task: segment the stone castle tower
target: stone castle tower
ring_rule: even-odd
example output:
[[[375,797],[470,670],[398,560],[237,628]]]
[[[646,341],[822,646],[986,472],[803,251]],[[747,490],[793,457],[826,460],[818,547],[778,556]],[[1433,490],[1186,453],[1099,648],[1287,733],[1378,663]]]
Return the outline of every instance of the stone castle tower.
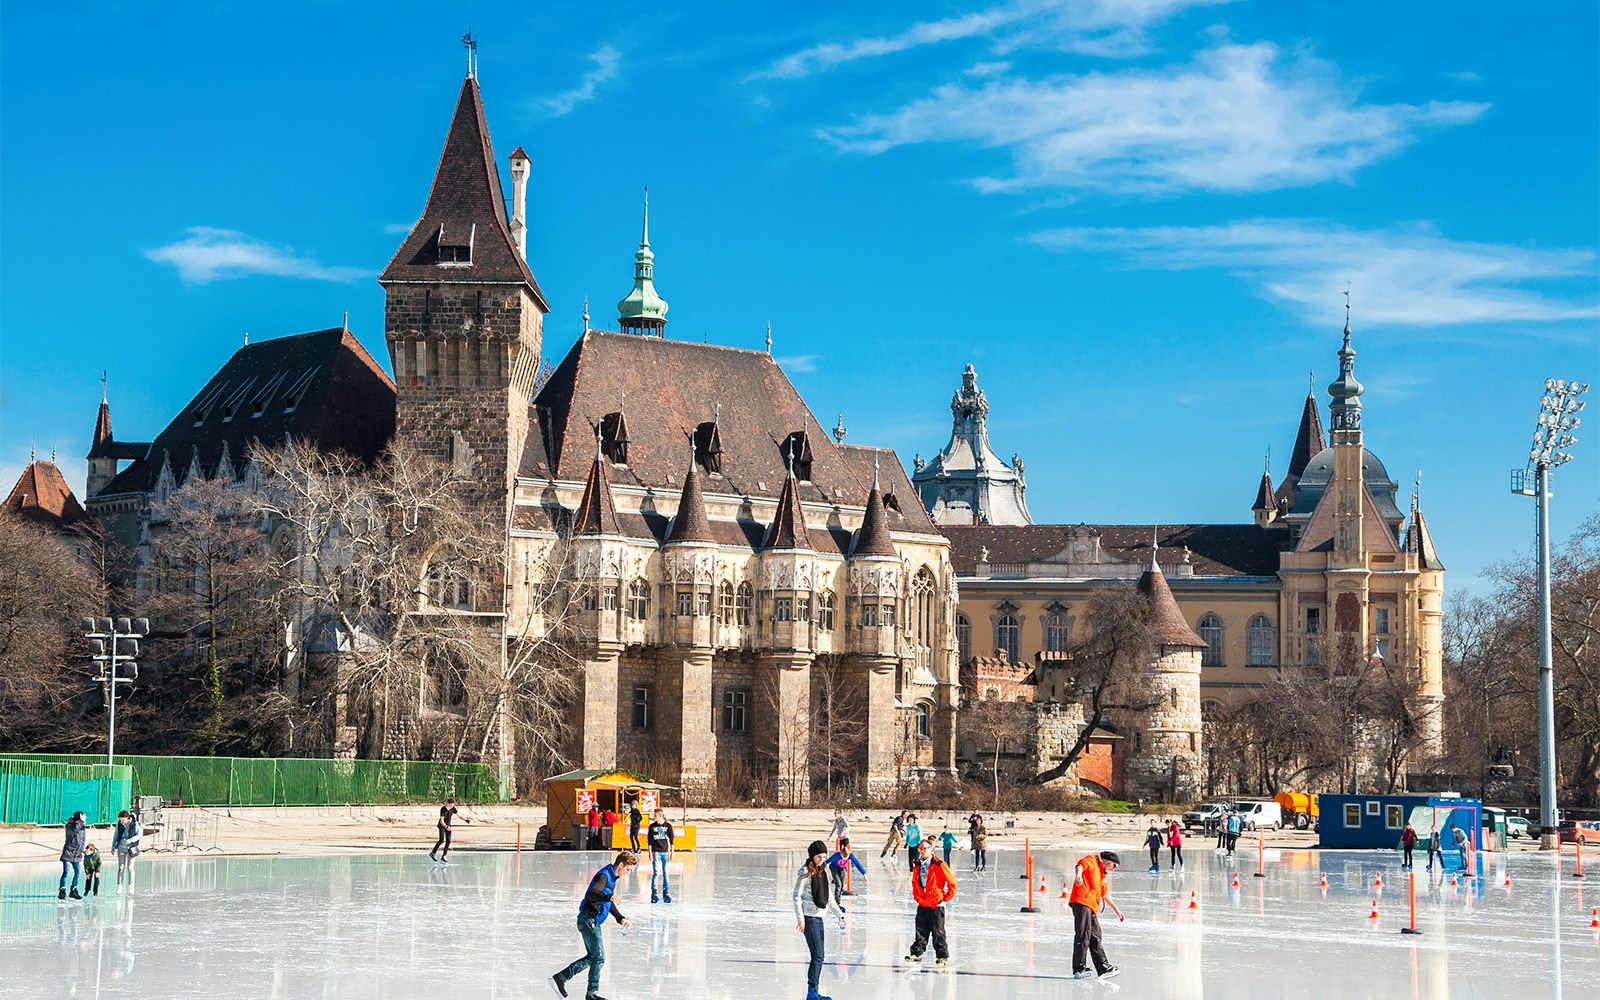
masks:
[[[1200,705],[1201,655],[1208,645],[1187,623],[1151,550],[1151,562],[1136,586],[1150,605],[1150,634],[1154,645],[1152,659],[1137,673],[1129,701],[1143,707],[1124,720],[1123,733],[1131,742],[1126,751],[1124,778],[1125,796],[1155,801],[1186,802],[1194,800],[1202,790],[1202,723]]]

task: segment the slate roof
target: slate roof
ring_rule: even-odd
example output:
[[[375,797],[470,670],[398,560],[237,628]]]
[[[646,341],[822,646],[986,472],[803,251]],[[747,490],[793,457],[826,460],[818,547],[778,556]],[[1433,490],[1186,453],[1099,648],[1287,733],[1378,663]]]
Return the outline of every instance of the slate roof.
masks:
[[[3,509],[5,513],[16,515],[25,522],[53,529],[63,529],[84,518],[87,514],[72,492],[60,470],[52,461],[34,460],[26,467],[6,499]]]
[[[1177,604],[1163,574],[1157,566],[1145,570],[1138,581],[1137,590],[1149,600],[1151,615],[1149,622],[1150,637],[1157,643],[1167,646],[1183,646],[1205,649],[1208,645],[1188,624]]]
[[[840,443],[838,447],[859,481],[870,484],[875,474],[880,479],[886,524],[892,532],[930,535],[939,533],[928,512],[922,505],[915,489],[894,449]]]
[[[549,307],[529,267],[516,250],[507,219],[498,169],[476,79],[469,76],[463,84],[423,214],[380,276],[380,284],[407,283],[524,284],[547,312]],[[445,244],[471,242],[470,263],[440,262],[441,226]]]
[[[325,451],[341,451],[362,460],[373,460],[388,445],[395,429],[395,388],[390,378],[347,329],[335,328],[251,343],[239,349],[156,438],[145,455],[120,472],[98,496],[148,491],[154,486],[165,458],[180,480],[196,454],[206,475],[213,475],[225,449],[238,472],[255,441],[274,448],[292,438],[310,442]]]
[[[119,442],[114,439],[108,401],[103,399],[98,410],[91,449],[86,458],[95,458],[106,457],[110,458],[136,460],[146,457],[150,446],[150,442]]]
[[[598,456],[591,460],[589,474],[574,518],[573,531],[574,535],[620,535],[624,533],[619,522],[618,514],[610,488],[607,471],[608,461]]]
[[[670,542],[703,542],[716,541],[709,522],[700,483],[701,476],[692,466],[686,474],[677,509],[673,517],[670,533],[666,540]]]
[[[853,550],[853,555],[892,556],[896,555],[889,529],[884,502],[879,487],[875,484],[869,493],[862,523]]]
[[[1147,564],[1153,532],[1159,542],[1161,563],[1171,566],[1182,562],[1182,548],[1188,547],[1194,576],[1276,576],[1279,564],[1279,547],[1274,534],[1253,524],[1192,524],[1188,525],[1008,525],[945,526],[940,529],[951,541],[951,559],[958,574],[973,574],[982,548],[989,548],[989,563],[1021,563],[1045,560],[1066,550],[1072,531],[1088,527],[1099,533],[1103,556],[1136,565]]]
[[[809,550],[813,549],[804,514],[798,494],[798,481],[790,476],[785,479],[783,489],[778,499],[776,515],[765,539],[765,548],[782,550],[799,549]]]
[[[1308,393],[1303,410],[1288,468],[1287,475],[1291,480],[1301,477],[1308,463],[1327,447],[1315,395]]]

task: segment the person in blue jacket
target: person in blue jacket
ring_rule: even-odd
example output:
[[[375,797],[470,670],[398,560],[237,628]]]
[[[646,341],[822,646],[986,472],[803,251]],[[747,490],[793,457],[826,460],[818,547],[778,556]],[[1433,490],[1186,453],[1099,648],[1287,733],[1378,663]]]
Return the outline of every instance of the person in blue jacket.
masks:
[[[840,849],[827,858],[826,865],[832,877],[835,896],[842,897],[848,894],[845,887],[846,876],[848,868],[853,865],[857,873],[865,879],[868,871],[856,855],[852,854],[850,838],[844,837],[839,840]]]
[[[923,838],[923,834],[916,814],[911,814],[908,818],[904,833],[904,838],[908,851],[910,870],[916,870],[919,866],[919,846]]]
[[[638,857],[632,851],[624,850],[617,854],[612,864],[603,867],[594,874],[579,907],[576,923],[585,947],[585,955],[550,977],[548,983],[559,997],[568,998],[566,984],[587,969],[588,975],[585,1000],[604,1000],[598,992],[602,969],[605,959],[601,927],[609,915],[624,929],[629,925],[627,918],[615,905],[614,893],[618,879],[638,864]]]

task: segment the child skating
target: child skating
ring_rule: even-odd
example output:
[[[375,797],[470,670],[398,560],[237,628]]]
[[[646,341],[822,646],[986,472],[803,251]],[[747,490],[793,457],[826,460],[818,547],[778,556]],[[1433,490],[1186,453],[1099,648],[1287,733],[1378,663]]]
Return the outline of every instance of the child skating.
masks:
[[[1169,867],[1175,870],[1183,868],[1183,859],[1182,855],[1183,835],[1181,825],[1175,820],[1171,820],[1167,833],[1167,843],[1170,853]]]
[[[102,857],[93,843],[86,843],[83,863],[84,871],[84,895],[98,895],[100,883],[100,874],[103,861]]]
[[[917,904],[914,941],[905,960],[914,969],[918,968],[931,936],[936,958],[936,970],[942,972],[948,968],[949,953],[945,927],[946,903],[956,895],[956,882],[947,864],[934,856],[932,840],[924,840],[919,845],[916,862],[911,869],[912,895]]]
[[[448,863],[447,855],[451,845],[453,831],[452,820],[457,817],[459,811],[453,798],[447,798],[440,808],[437,823],[437,839],[429,857],[442,865]],[[460,816],[463,822],[472,822],[471,817]]]
[[[1094,969],[1101,979],[1110,979],[1121,971],[1110,963],[1104,952],[1098,914],[1103,905],[1110,905],[1121,921],[1125,921],[1125,917],[1110,896],[1108,877],[1120,864],[1120,856],[1114,851],[1104,851],[1096,855],[1087,855],[1078,862],[1074,884],[1069,901],[1074,921],[1073,978],[1085,979],[1090,977],[1088,961],[1093,960]]]
[[[134,879],[134,863],[141,850],[142,828],[137,819],[128,810],[122,810],[119,814],[113,837],[112,849],[117,859],[117,887],[120,892],[126,880],[126,889],[132,892]]]
[[[975,865],[975,872],[981,872],[986,870],[988,832],[985,824],[981,818],[978,818],[971,834]]]
[[[824,961],[825,931],[822,914],[831,911],[837,915],[840,926],[844,926],[845,914],[831,890],[827,860],[827,845],[818,839],[809,845],[807,862],[800,870],[793,890],[792,899],[797,922],[796,928],[805,936],[809,953],[807,1000],[831,1000],[819,992],[820,974]]]
[[[598,992],[605,957],[602,933],[602,926],[608,917],[614,917],[618,926],[626,929],[629,925],[627,918],[615,907],[614,896],[617,881],[637,864],[637,857],[631,850],[617,853],[613,862],[601,868],[594,874],[580,903],[576,923],[585,948],[585,955],[550,977],[548,983],[557,995],[564,998],[570,997],[565,985],[587,969],[588,975],[584,1000],[605,1000]]]
[[[1149,852],[1151,861],[1149,871],[1154,874],[1159,872],[1159,858],[1165,839],[1155,820],[1151,820],[1145,838],[1145,845]]]
[[[854,893],[845,887],[848,871],[852,865],[862,878],[866,878],[867,870],[858,857],[853,855],[849,837],[844,837],[839,841],[840,849],[828,857],[827,866],[831,874],[835,893],[840,898]]]
[[[946,827],[940,835],[938,839],[942,850],[942,856],[945,863],[948,866],[950,862],[951,853],[954,848],[957,841],[957,836]]]
[[[913,870],[919,865],[919,847],[923,839],[923,834],[916,814],[910,814],[905,824],[903,836],[908,852],[909,867]]]

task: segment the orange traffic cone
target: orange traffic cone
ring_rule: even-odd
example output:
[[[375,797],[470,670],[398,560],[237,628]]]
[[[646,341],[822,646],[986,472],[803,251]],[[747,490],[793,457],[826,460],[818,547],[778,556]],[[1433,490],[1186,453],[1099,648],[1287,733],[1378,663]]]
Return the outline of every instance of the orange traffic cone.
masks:
[[[1061,892],[1059,899],[1070,899],[1068,884],[1064,879]]]
[[[1383,881],[1382,876],[1380,871],[1376,876],[1375,883],[1375,887],[1380,888],[1383,886]]]
[[[1512,887],[1512,880],[1508,870],[1503,884],[1504,887],[1508,889]]]
[[[1376,906],[1376,901],[1373,899],[1371,906],[1371,911],[1368,919],[1378,919],[1379,915]]]
[[[1590,927],[1593,928],[1600,929],[1600,908],[1594,908],[1592,911],[1592,917]]]
[[[1041,876],[1041,884],[1039,888],[1040,895],[1047,895],[1048,891],[1047,882],[1043,876]]]
[[[1460,887],[1456,876],[1453,873],[1449,884],[1453,889]]]
[[[1324,889],[1328,889],[1328,883],[1325,872],[1320,874],[1319,888]]]
[[[1231,886],[1232,888],[1236,889],[1240,888],[1240,885],[1238,873],[1234,871]]]
[[[1188,908],[1191,909],[1198,909],[1197,897],[1195,891],[1191,891],[1191,899]]]

